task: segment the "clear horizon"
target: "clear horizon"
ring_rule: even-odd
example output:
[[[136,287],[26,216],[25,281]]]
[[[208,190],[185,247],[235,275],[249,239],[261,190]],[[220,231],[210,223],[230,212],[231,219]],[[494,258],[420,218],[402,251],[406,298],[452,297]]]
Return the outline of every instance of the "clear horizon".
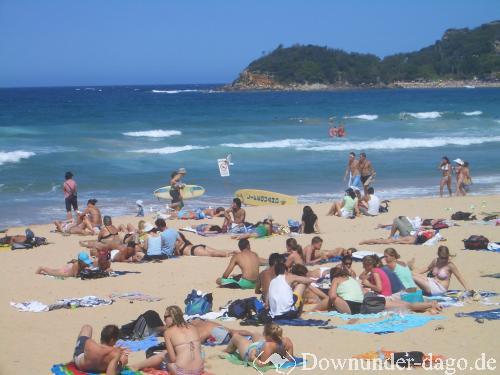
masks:
[[[349,52],[370,53],[382,57],[396,53],[416,51],[434,43],[449,28],[473,28],[500,18],[494,15],[496,9],[494,1],[480,0],[474,2],[445,0],[436,3],[430,0],[402,4],[399,0],[388,0],[379,5],[366,0],[356,0],[346,4],[312,0],[305,5],[297,0],[288,1],[280,0],[261,6],[240,1],[228,3],[219,0],[207,2],[188,0],[181,2],[168,2],[153,0],[143,4],[135,1],[112,0],[105,2],[94,0],[66,2],[62,0],[41,3],[33,0],[5,0],[0,3],[0,49],[4,57],[0,61],[0,88],[95,86],[222,84],[231,82],[252,61],[280,45],[310,44],[342,49]]]

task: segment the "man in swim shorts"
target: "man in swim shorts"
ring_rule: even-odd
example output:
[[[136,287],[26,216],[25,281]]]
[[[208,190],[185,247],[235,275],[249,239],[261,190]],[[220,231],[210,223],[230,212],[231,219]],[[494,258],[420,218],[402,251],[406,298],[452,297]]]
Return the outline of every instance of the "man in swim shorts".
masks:
[[[89,325],[84,325],[81,330],[78,336],[73,357],[74,363],[79,371],[101,373],[106,372],[112,359],[119,353],[123,354],[120,359],[124,366],[127,362],[127,357],[123,350],[114,347],[118,339],[119,329],[116,325],[108,325],[103,328],[101,332],[101,339],[99,344],[92,339],[92,327]]]
[[[359,161],[356,159],[356,155],[354,152],[350,152],[348,162],[344,176],[344,182],[349,174],[349,178],[348,187],[356,187],[360,191],[363,187],[361,180],[359,165]]]
[[[370,161],[366,158],[366,153],[362,152],[359,157],[359,159],[358,163],[360,172],[360,176],[364,191],[364,195],[368,195],[368,188],[370,184],[365,185],[366,181],[371,177],[375,175],[375,172]]]
[[[223,228],[225,228],[229,231],[237,231],[237,230],[245,227],[245,222],[246,214],[245,210],[241,207],[242,203],[239,198],[234,198],[232,204],[231,208],[227,209],[224,214],[225,219],[223,224]],[[232,213],[233,218],[230,217]]]
[[[221,278],[216,279],[216,283],[220,286],[235,286],[244,289],[255,289],[257,278],[258,280],[259,272],[260,260],[258,255],[250,249],[250,244],[248,239],[242,239],[237,243],[241,253],[233,255],[228,265]],[[230,278],[231,273],[236,266],[240,268],[242,272],[240,275],[232,276]]]

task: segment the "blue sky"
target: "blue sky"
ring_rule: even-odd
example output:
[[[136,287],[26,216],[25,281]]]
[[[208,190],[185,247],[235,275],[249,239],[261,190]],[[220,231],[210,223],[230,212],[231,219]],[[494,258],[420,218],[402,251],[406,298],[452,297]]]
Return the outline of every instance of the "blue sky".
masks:
[[[271,51],[281,43],[287,46],[295,43],[324,45],[349,51],[374,53],[380,56],[419,49],[435,42],[447,28],[472,27],[500,18],[499,0],[348,0],[344,1],[330,0],[262,0],[258,1],[164,0],[0,0],[0,87],[180,83],[219,83],[232,81],[242,69],[265,51]]]

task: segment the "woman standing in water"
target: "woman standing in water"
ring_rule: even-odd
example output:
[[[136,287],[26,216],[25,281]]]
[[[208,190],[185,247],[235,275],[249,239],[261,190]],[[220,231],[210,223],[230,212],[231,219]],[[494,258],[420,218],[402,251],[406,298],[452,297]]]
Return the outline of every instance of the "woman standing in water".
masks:
[[[448,189],[449,196],[451,197],[452,195],[451,183],[452,173],[452,167],[448,157],[444,156],[439,167],[441,171],[442,177],[441,175],[440,186],[440,197],[443,197],[443,192],[445,184],[446,185]]]

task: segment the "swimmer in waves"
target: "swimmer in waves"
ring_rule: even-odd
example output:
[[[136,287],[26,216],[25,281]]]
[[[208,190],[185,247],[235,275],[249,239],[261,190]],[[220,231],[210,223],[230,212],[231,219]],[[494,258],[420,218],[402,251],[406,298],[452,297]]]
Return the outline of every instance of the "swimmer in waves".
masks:
[[[345,129],[343,124],[341,123],[340,123],[338,128],[335,126],[331,126],[329,130],[329,136],[332,137],[344,137],[345,135]]]

